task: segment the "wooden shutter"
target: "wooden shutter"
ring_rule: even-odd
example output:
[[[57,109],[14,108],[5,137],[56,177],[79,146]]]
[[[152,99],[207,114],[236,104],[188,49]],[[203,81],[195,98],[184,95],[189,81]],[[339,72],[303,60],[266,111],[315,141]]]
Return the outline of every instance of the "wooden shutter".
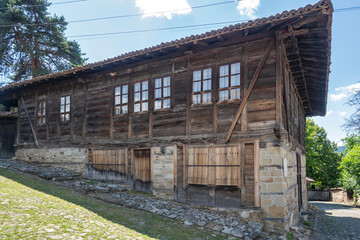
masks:
[[[109,171],[113,171],[125,174],[126,172],[126,153],[126,149],[119,149],[115,150],[92,150],[91,153],[91,166],[96,169],[101,170]]]
[[[188,147],[188,157],[186,165],[187,184],[211,185],[224,186],[236,186],[241,187],[242,181],[241,152],[239,144],[234,146],[208,147]]]

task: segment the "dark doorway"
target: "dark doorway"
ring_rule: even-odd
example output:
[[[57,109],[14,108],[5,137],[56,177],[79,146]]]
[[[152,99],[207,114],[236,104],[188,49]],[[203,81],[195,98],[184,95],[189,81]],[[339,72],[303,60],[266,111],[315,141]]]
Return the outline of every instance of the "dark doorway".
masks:
[[[302,184],[301,179],[302,181],[301,170],[301,158],[299,153],[296,153],[297,169],[297,178],[298,194],[298,201],[299,211],[303,210],[302,209]]]
[[[1,142],[0,151],[0,158],[4,159],[8,159],[14,157],[15,155],[15,151],[14,147],[16,132],[16,124],[14,121],[1,119],[3,120],[0,120],[0,139],[1,137],[0,144]]]

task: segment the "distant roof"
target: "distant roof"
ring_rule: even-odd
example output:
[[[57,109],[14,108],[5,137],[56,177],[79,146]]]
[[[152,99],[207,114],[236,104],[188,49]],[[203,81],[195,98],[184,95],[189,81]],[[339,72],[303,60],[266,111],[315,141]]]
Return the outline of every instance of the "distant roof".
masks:
[[[259,18],[258,19],[225,27],[198,35],[194,35],[168,42],[162,42],[161,44],[151,47],[123,54],[116,57],[93,63],[82,66],[76,67],[60,72],[55,72],[50,74],[12,83],[4,86],[0,88],[1,92],[35,83],[62,77],[67,77],[79,73],[97,69],[109,65],[123,62],[125,65],[127,60],[136,59],[143,59],[140,57],[148,57],[153,53],[163,51],[167,49],[176,48],[183,45],[191,43],[195,43],[221,37],[227,34],[238,32],[244,30],[248,30],[262,26],[266,24],[273,24],[275,25],[279,23],[283,24],[295,17],[301,17],[324,12],[325,14],[330,15],[328,22],[327,37],[328,49],[322,57],[321,61],[326,61],[325,72],[325,82],[323,81],[325,85],[319,103],[321,105],[318,110],[313,111],[309,109],[306,112],[307,115],[325,115],[326,111],[326,107],[328,86],[328,80],[330,60],[331,25],[332,19],[331,15],[333,11],[333,7],[330,0],[322,0],[315,4],[306,6],[295,10],[285,11],[274,16]],[[303,98],[304,101],[309,101],[311,100]]]

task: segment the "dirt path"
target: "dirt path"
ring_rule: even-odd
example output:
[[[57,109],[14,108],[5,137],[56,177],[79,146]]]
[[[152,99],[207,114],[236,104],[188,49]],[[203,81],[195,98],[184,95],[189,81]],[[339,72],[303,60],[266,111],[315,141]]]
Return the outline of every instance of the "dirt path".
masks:
[[[312,235],[310,239],[317,240],[323,240],[328,239],[335,240],[360,239],[360,209],[356,208],[343,204],[332,202],[327,202],[313,201],[312,204],[319,208],[315,216],[314,223],[314,230]]]

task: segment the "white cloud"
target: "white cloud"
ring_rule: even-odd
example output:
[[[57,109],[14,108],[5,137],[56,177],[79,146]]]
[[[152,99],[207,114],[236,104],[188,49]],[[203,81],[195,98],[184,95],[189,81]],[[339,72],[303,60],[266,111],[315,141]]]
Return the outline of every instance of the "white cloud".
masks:
[[[338,94],[330,94],[330,99],[333,101],[338,101],[342,99],[347,97],[348,95],[344,93],[340,93]]]
[[[355,83],[357,84],[354,84],[342,87],[335,88],[335,91],[339,92],[335,94],[330,94],[330,97],[331,101],[338,101],[342,99],[346,98],[354,94],[358,91],[360,90],[360,83]]]
[[[341,116],[345,116],[346,114],[346,112],[340,112],[339,115]]]
[[[252,19],[256,18],[255,12],[258,8],[260,5],[260,0],[240,0],[238,5],[237,8],[239,11],[241,15],[245,15]]]
[[[353,84],[348,86],[343,87],[335,88],[336,91],[343,91],[353,94],[360,90],[360,83],[355,83],[357,84]]]
[[[337,147],[340,147],[345,145],[343,141],[341,140],[335,140],[335,141],[337,145]]]
[[[178,15],[189,14],[192,10],[187,0],[136,0],[136,6],[141,9],[140,10],[143,14],[142,18],[149,17],[159,17],[157,18],[165,17],[170,20],[172,19],[173,15]]]
[[[327,110],[326,116],[328,116],[334,113],[333,112],[332,110],[328,111]]]

